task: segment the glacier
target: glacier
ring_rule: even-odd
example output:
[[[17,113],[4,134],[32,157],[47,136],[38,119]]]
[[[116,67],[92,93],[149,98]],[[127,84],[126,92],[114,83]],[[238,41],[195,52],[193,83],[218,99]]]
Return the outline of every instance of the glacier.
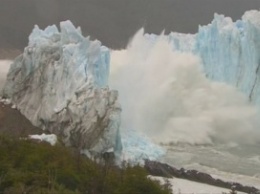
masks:
[[[3,99],[10,99],[13,105],[35,125],[56,135],[61,138],[65,145],[75,147],[82,150],[86,150],[93,155],[98,155],[111,150],[116,154],[120,154],[122,149],[120,133],[120,121],[121,107],[118,101],[118,92],[114,90],[110,90],[108,86],[109,66],[110,56],[109,49],[96,40],[92,41],[82,36],[80,28],[75,28],[70,21],[60,22],[60,32],[56,26],[49,26],[43,31],[36,25],[29,37],[29,42],[22,55],[18,56],[11,65],[7,77],[2,93]]]
[[[259,78],[260,72],[259,73],[260,59],[260,12],[256,10],[246,11],[242,18],[242,19],[233,22],[231,18],[221,15],[215,14],[212,22],[205,26],[199,26],[198,32],[195,34],[170,33],[167,37],[174,50],[185,52],[190,52],[198,56],[202,59],[203,66],[207,77],[215,81],[223,82],[236,87],[246,95],[251,102],[260,106],[260,82]],[[152,41],[156,40],[158,36],[153,34],[146,34],[146,37]]]
[[[29,37],[28,46],[24,49],[24,53],[15,59],[10,68],[2,94],[3,99],[10,99],[13,105],[35,125],[51,132],[61,138],[64,143],[69,146],[80,147],[84,153],[93,155],[113,151],[120,159],[135,163],[145,158],[156,160],[165,154],[165,150],[155,143],[170,144],[186,143],[194,145],[203,144],[226,143],[232,140],[236,141],[251,142],[259,141],[259,135],[254,132],[259,125],[257,111],[248,100],[260,106],[260,93],[259,72],[260,58],[259,51],[260,15],[260,11],[247,11],[241,20],[233,22],[231,18],[216,14],[210,25],[200,26],[196,34],[171,33],[167,35],[146,34],[142,31],[137,33],[124,51],[111,51],[98,41],[83,37],[80,28],[75,28],[70,21],[60,22],[60,31],[56,25],[50,26],[43,30],[36,26]],[[238,89],[246,95],[247,99],[238,91],[234,87]]]

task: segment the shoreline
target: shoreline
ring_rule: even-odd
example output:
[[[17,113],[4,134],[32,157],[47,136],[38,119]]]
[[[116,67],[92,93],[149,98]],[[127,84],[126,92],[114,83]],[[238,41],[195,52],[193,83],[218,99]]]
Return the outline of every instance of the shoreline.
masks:
[[[153,176],[158,176],[168,178],[174,177],[192,181],[206,184],[223,188],[230,189],[233,187],[235,187],[237,191],[254,194],[260,193],[260,189],[258,189],[252,186],[247,186],[243,185],[240,183],[234,182],[224,181],[218,178],[215,178],[209,174],[205,173],[195,170],[189,170],[182,168],[178,169],[169,165],[168,164],[155,161],[145,160],[145,166],[144,166],[149,173]]]

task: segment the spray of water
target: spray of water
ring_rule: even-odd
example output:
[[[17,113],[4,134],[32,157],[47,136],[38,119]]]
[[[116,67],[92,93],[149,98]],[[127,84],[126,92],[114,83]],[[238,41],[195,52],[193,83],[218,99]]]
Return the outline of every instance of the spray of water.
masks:
[[[142,28],[133,38],[125,50],[112,51],[111,58],[111,65],[110,86],[114,89],[119,90],[121,104],[123,109],[122,116],[122,129],[133,129],[141,131],[157,142],[168,143],[210,144],[232,142],[254,143],[259,140],[258,129],[259,123],[257,119],[258,114],[256,108],[249,104],[246,98],[234,88],[223,83],[219,83],[206,79],[200,59],[190,53],[182,53],[174,51],[163,34],[154,42],[149,41],[144,35]]]

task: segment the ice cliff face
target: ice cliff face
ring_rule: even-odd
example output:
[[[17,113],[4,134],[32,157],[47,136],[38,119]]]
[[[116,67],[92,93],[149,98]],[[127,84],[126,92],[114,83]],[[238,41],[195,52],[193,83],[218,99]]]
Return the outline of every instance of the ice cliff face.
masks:
[[[3,96],[10,99],[25,116],[36,126],[46,129],[62,138],[65,144],[87,150],[91,153],[95,154],[113,150],[118,153],[121,149],[121,142],[119,129],[121,108],[117,101],[118,91],[109,90],[107,84],[109,73],[109,50],[98,41],[91,41],[81,35],[80,28],[76,29],[70,21],[60,22],[60,33],[56,26],[47,27],[45,30],[40,30],[37,25],[29,37],[29,45],[24,49],[24,53],[15,59],[14,63],[11,65],[3,91]]]
[[[259,79],[260,71],[259,73],[260,57],[260,12],[256,11],[251,11],[245,13],[241,20],[234,22],[229,18],[225,18],[224,16],[216,15],[211,25],[200,28],[196,39],[195,52],[199,54],[203,60],[206,72],[210,78],[220,81],[223,81],[237,87],[247,95],[249,99],[258,104],[260,104],[260,86]]]
[[[249,11],[244,14],[241,20],[233,22],[231,18],[216,14],[212,23],[206,26],[200,26],[197,34],[192,35],[188,34],[170,33],[168,38],[174,49],[185,52],[191,52],[200,56],[203,62],[205,72],[208,78],[218,81],[227,83],[238,88],[247,95],[250,100],[260,106],[260,80],[259,78],[260,74],[259,70],[260,60],[260,11],[254,11]],[[153,40],[157,37],[154,35],[148,35],[146,36]]]

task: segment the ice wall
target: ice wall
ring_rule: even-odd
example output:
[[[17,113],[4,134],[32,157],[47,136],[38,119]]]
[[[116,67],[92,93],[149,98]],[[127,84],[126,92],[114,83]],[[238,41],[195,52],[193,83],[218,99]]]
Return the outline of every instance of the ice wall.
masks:
[[[43,30],[36,26],[30,36],[28,46],[24,49],[24,53],[15,59],[10,68],[3,91],[3,98],[10,98],[13,104],[36,126],[46,129],[62,138],[65,144],[77,147],[81,149],[85,149],[93,154],[99,154],[108,151],[120,152],[121,148],[121,142],[119,129],[121,108],[117,100],[118,93],[108,88],[107,84],[109,72],[109,50],[98,41],[92,41],[82,36],[80,29],[76,29],[70,21],[60,22],[60,32],[56,26],[50,26]]]
[[[220,15],[216,15],[212,23],[208,26],[200,27],[196,38],[195,53],[199,54],[203,60],[206,73],[212,79],[226,82],[238,87],[242,91],[255,103],[260,104],[260,85],[259,81],[260,49],[260,12],[256,11],[250,11],[245,13],[241,20],[234,22],[229,18]]]
[[[199,27],[198,33],[193,35],[188,34],[170,33],[168,37],[169,41],[175,50],[187,52],[191,52],[201,57],[204,66],[204,70],[208,78],[218,81],[224,82],[236,87],[247,95],[250,100],[260,106],[260,86],[259,79],[260,71],[259,73],[260,57],[260,12],[253,10],[251,11],[247,11],[240,20],[233,22],[231,18],[221,15],[215,14],[212,22],[208,25]],[[145,35],[152,40],[154,40],[156,36],[154,35]]]

